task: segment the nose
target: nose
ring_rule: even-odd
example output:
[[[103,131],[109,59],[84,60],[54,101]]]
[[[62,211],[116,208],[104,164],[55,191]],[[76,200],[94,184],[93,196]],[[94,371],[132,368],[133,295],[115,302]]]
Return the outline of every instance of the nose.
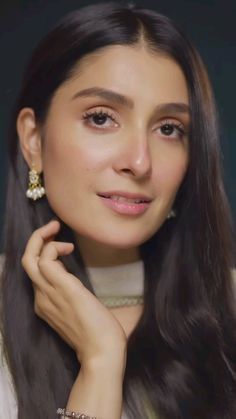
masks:
[[[124,141],[122,142],[122,146],[119,152],[119,156],[116,156],[114,166],[115,170],[120,173],[126,174],[135,178],[140,179],[148,177],[151,175],[152,167],[151,155],[149,141],[148,143],[147,133],[142,133],[140,132],[134,136],[134,134],[128,138],[128,136],[124,136]]]

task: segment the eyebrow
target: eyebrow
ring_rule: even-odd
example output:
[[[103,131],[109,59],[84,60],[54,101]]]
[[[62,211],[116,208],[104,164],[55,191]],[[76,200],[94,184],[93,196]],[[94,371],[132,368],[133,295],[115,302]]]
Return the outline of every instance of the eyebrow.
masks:
[[[73,95],[72,100],[81,97],[100,97],[106,100],[114,102],[125,107],[129,109],[134,109],[134,103],[132,99],[119,93],[115,92],[115,91],[99,87],[91,87],[82,90],[78,92]],[[159,104],[155,107],[155,111],[158,111],[162,113],[173,113],[190,114],[190,110],[188,104],[184,103],[172,102],[174,103],[167,103]]]

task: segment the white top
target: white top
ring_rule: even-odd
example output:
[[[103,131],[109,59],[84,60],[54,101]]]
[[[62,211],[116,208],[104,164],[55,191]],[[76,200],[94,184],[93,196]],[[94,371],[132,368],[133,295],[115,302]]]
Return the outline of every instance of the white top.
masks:
[[[143,295],[144,287],[144,265],[142,260],[138,260],[138,261],[126,264],[108,267],[86,267],[87,270],[96,295],[98,297],[107,297],[114,296],[118,297],[141,296]]]
[[[126,305],[127,306],[143,303],[144,287],[144,264],[142,260],[139,260],[134,262],[110,267],[86,267],[91,284],[92,283],[95,294],[100,301],[106,306],[112,308]]]

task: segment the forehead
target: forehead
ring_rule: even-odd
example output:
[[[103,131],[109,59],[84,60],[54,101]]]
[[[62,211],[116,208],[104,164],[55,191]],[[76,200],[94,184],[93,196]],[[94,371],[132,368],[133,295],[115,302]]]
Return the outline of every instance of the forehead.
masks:
[[[67,82],[63,84],[59,90],[69,94],[75,93],[75,89],[82,87],[98,86],[109,88],[130,96],[135,100],[150,101],[180,101],[188,103],[188,87],[182,70],[178,64],[170,57],[158,52],[152,53],[146,50],[145,47],[134,47],[119,45],[115,45],[102,48],[82,58],[74,70],[73,76]]]

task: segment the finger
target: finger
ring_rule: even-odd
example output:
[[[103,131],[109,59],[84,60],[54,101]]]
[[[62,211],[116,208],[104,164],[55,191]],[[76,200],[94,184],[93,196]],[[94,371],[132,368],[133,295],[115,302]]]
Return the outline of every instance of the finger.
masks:
[[[26,248],[21,260],[23,267],[30,278],[35,285],[39,288],[44,288],[44,291],[46,291],[45,286],[47,285],[45,280],[42,276],[39,270],[38,265],[39,256],[43,247],[45,240],[49,238],[58,231],[60,227],[60,222],[54,220],[34,231],[29,240],[28,241]]]
[[[61,284],[61,280],[65,284],[65,275],[74,276],[68,273],[65,268],[61,261],[58,260],[58,257],[70,254],[74,249],[74,243],[64,242],[51,241],[51,242],[45,245],[42,250],[41,255],[38,261],[38,267],[41,273],[47,280],[53,286]]]
[[[44,244],[46,240],[47,240],[52,236],[59,232],[60,224],[57,220],[53,220],[51,221],[45,225],[35,230],[28,241],[25,250],[25,254],[27,255],[29,254],[33,256],[40,256],[41,251]]]
[[[51,241],[49,243],[45,244],[42,250],[41,254],[39,258],[39,261],[49,260],[53,262],[56,261],[60,262],[57,260],[59,256],[61,256],[69,254],[74,248],[74,244],[71,242]]]
[[[38,261],[42,250],[46,240],[47,240],[58,232],[60,227],[60,222],[54,220],[34,231],[31,236],[27,243],[24,253],[21,260],[23,266],[26,271],[31,278],[38,273]]]

